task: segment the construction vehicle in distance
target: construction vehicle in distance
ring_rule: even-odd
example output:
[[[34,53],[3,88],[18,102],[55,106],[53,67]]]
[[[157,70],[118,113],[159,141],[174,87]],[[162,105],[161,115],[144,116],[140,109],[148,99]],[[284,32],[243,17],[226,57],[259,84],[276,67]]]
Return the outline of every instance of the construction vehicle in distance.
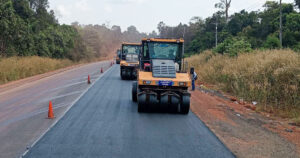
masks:
[[[137,81],[133,82],[132,91],[132,99],[134,102],[138,102],[138,112],[146,112],[149,110],[154,110],[154,109],[166,112],[170,112],[175,113],[179,112],[183,114],[188,114],[190,107],[190,94],[187,89],[191,86],[191,79],[190,74],[185,71],[183,55],[184,55],[184,39],[164,39],[152,38],[148,39],[144,38],[146,39],[142,39],[142,51],[140,59],[140,67],[138,72]]]
[[[119,48],[116,53],[116,64],[120,64],[121,58],[121,50]]]
[[[139,67],[139,56],[141,52],[141,44],[139,43],[123,43],[121,49],[121,56],[120,69],[120,73],[121,79],[136,79],[137,75],[137,70]]]

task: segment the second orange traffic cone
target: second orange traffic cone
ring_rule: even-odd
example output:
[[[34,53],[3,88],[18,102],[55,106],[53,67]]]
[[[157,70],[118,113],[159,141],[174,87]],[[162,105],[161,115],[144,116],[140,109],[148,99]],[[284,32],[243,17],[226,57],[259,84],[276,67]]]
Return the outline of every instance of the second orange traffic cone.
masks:
[[[91,84],[90,75],[88,75],[88,84]]]
[[[53,110],[52,102],[50,100],[49,104],[48,117],[48,119],[54,119],[55,118]]]

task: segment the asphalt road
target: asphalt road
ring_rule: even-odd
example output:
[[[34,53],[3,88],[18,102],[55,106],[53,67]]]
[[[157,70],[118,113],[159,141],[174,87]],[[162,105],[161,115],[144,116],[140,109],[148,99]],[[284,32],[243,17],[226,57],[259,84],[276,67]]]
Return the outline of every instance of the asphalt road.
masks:
[[[0,158],[13,158],[18,157],[23,154],[27,147],[31,145],[36,140],[60,117],[85,90],[91,86],[87,84],[87,76],[90,74],[93,82],[101,75],[100,71],[102,67],[104,71],[110,67],[110,61],[104,61],[80,66],[55,74],[41,79],[35,80],[31,80],[27,82],[20,81],[20,86],[10,85],[8,87],[5,85],[1,85],[0,90]],[[54,111],[56,118],[53,120],[46,119],[48,108],[48,104],[50,100],[53,101]],[[43,75],[47,75],[48,73]]]
[[[114,157],[131,158],[175,158],[184,157],[189,158],[210,157],[215,158],[230,157],[234,157],[231,153],[217,138],[191,111],[189,115],[172,114],[144,113],[141,114],[137,112],[137,104],[131,101],[131,89],[132,81],[124,81],[120,80],[119,71],[119,66],[115,65],[100,79],[89,90],[66,114],[63,118],[40,139],[28,152],[24,157],[33,158],[45,158],[60,157],[64,158],[85,157],[93,157],[110,158]]]

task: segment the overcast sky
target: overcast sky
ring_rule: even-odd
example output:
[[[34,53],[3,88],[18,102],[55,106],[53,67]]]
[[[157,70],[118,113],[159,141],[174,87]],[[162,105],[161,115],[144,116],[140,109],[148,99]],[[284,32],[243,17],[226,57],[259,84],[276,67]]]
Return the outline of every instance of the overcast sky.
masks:
[[[216,10],[213,5],[220,0],[49,0],[50,8],[54,10],[58,18],[60,23],[70,24],[75,21],[77,21],[82,24],[101,24],[105,23],[111,25],[119,25],[124,30],[131,25],[135,25],[140,32],[151,32],[152,30],[156,30],[157,25],[160,21],[164,21],[168,25],[174,26],[180,23],[188,23],[192,17],[197,16],[204,18],[212,15]],[[232,0],[232,6],[231,4],[230,14],[245,9],[249,11],[261,9],[266,0]],[[292,2],[295,0],[283,0],[283,2]]]

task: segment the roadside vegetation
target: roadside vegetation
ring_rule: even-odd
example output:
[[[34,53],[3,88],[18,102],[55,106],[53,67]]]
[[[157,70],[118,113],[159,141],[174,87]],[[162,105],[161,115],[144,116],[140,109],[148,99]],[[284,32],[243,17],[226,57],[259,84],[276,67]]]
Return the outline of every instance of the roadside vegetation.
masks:
[[[259,49],[273,49],[288,48],[300,53],[300,18],[299,7],[300,5],[299,0],[296,0],[295,3],[282,3],[282,25],[283,29],[282,40],[282,45],[281,47],[279,36],[280,29],[279,25],[280,13],[280,6],[278,1],[268,1],[263,5],[261,10],[248,12],[249,11],[244,10],[235,13],[227,17],[228,8],[230,11],[230,5],[223,4],[230,1],[220,0],[220,3],[216,4],[216,7],[221,9],[211,16],[204,19],[201,17],[192,17],[188,24],[180,24],[176,26],[169,26],[163,22],[160,22],[157,27],[159,32],[157,36],[167,38],[182,38],[184,34],[186,56],[189,56],[203,52],[207,50],[213,50],[216,46],[216,41],[218,45],[223,44],[223,48],[229,44],[234,42],[236,47],[242,45],[246,45],[249,47],[242,47],[247,49],[241,51],[249,51]],[[218,52],[222,54],[224,49],[219,48]],[[227,48],[228,53],[232,51]],[[233,56],[237,52],[232,52]],[[218,28],[216,32],[216,23]],[[240,44],[236,42],[240,40]],[[217,42],[216,39],[216,34],[217,32]]]
[[[72,25],[61,25],[56,18],[54,11],[49,9],[49,4],[48,0],[0,0],[0,83],[1,84],[42,73],[61,68],[74,64],[85,62],[97,61],[101,59],[110,59],[115,55],[115,51],[123,41],[132,42],[139,42],[142,37],[147,37],[148,35],[144,33],[140,33],[135,26],[130,26],[123,32],[119,26],[110,26],[106,24],[98,25],[82,25],[77,22],[72,23]]]
[[[230,54],[226,55],[222,55],[217,53],[213,53],[213,51],[206,51],[198,55],[194,55],[187,59],[191,67],[195,67],[196,70],[199,76],[199,82],[202,82],[214,85],[219,89],[225,92],[238,97],[239,98],[251,102],[255,101],[259,103],[258,105],[259,109],[273,113],[274,113],[283,117],[296,118],[300,116],[300,55],[291,50],[287,49],[285,50],[258,50],[247,53],[241,53],[235,57],[231,57]]]
[[[214,6],[220,10],[211,16],[204,19],[200,17],[193,17],[188,24],[180,24],[176,26],[169,26],[162,22],[158,23],[158,36],[166,38],[181,38],[184,34],[185,46],[185,55],[188,59],[190,66],[194,67],[199,75],[199,81],[212,85],[221,90],[244,100],[258,102],[257,109],[270,112],[283,117],[293,118],[294,122],[299,124],[300,116],[300,46],[300,1],[297,0],[293,3],[282,3],[282,45],[280,39],[280,6],[279,1],[268,1],[263,5],[263,9],[249,12],[245,10],[229,15],[230,5],[231,1],[219,0],[221,1]]]
[[[17,57],[1,58],[0,61],[0,84],[7,83],[7,82],[25,78],[28,77],[40,74],[51,71],[69,66],[74,64],[74,62],[68,59],[55,59],[44,57],[33,56],[31,57]]]

